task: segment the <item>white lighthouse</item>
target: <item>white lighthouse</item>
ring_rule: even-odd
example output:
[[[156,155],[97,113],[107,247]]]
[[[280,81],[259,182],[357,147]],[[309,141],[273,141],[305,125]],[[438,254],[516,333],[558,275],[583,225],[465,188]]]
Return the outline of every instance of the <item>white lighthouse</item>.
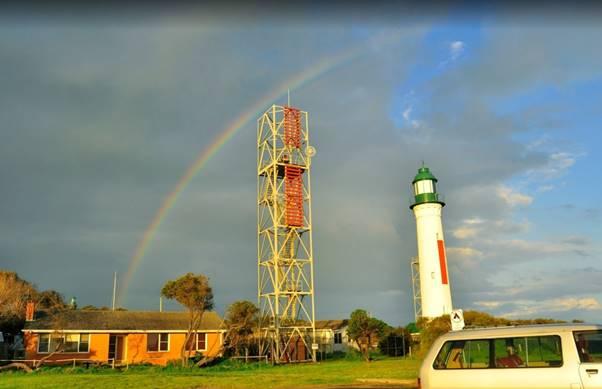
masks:
[[[418,273],[412,277],[420,283],[419,289],[420,293],[419,298],[420,310],[416,310],[416,315],[428,318],[432,318],[451,313],[452,305],[449,276],[442,225],[442,209],[445,204],[439,197],[436,188],[437,180],[427,167],[423,164],[412,182],[414,201],[410,207],[414,213],[416,219],[418,256],[417,261]]]

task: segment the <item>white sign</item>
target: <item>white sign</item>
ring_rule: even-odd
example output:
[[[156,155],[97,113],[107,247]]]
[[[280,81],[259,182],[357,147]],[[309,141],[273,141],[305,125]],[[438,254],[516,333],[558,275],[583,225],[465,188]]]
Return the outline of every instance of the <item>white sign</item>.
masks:
[[[312,343],[311,347],[313,351],[314,350],[318,350],[319,349],[319,345],[316,343]]]
[[[456,309],[458,310],[453,310],[450,315],[451,324],[452,328],[452,331],[457,331],[462,330],[465,326],[463,314],[463,310],[461,309]]]

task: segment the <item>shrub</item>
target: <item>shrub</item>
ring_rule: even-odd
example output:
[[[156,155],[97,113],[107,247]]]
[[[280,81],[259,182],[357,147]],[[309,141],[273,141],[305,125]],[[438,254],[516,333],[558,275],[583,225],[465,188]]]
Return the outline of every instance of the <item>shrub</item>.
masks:
[[[432,344],[439,336],[448,332],[451,330],[450,315],[443,315],[441,316],[430,320],[423,318],[419,319],[417,324],[421,331],[420,340],[420,344],[418,352],[419,357],[424,357]]]
[[[350,348],[345,354],[345,355],[344,359],[350,361],[356,361],[363,360],[363,355],[357,350],[353,348]]]

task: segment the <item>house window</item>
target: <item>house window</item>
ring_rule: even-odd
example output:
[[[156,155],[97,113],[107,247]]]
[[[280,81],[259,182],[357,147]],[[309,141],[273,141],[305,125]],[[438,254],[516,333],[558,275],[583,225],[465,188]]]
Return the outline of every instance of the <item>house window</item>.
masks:
[[[334,336],[334,343],[337,344],[341,344],[342,342],[342,333],[335,333]]]
[[[196,340],[197,350],[200,351],[204,351],[207,349],[206,346],[207,334],[205,333],[197,333],[196,336]]]
[[[192,350],[199,351],[206,351],[207,339],[207,334],[205,333],[195,333],[189,340],[186,348],[187,350],[191,350],[191,346],[192,346]],[[194,344],[190,343],[194,342]]]
[[[79,345],[78,351],[81,353],[83,352],[85,353],[89,352],[89,334],[80,334]]]
[[[79,338],[79,334],[66,334],[64,338],[64,344],[63,351],[66,352],[78,352]]]
[[[85,353],[89,352],[89,334],[80,334],[74,333],[76,334],[55,335],[57,334],[39,334],[38,353],[51,353],[55,352],[74,353]]]
[[[169,351],[169,333],[151,333],[147,335],[147,352],[152,352]]]
[[[38,353],[48,353],[49,351],[49,346],[50,334],[39,334],[38,351]]]

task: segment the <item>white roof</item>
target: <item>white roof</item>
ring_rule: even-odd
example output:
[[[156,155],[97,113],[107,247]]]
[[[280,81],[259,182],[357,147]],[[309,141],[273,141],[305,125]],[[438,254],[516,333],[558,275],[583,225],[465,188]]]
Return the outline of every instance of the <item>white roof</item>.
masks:
[[[505,336],[524,336],[541,334],[543,335],[564,332],[596,330],[602,330],[602,325],[577,323],[566,324],[549,324],[533,325],[515,326],[493,327],[484,328],[466,329],[459,331],[451,331],[441,336],[447,339],[485,338]]]

